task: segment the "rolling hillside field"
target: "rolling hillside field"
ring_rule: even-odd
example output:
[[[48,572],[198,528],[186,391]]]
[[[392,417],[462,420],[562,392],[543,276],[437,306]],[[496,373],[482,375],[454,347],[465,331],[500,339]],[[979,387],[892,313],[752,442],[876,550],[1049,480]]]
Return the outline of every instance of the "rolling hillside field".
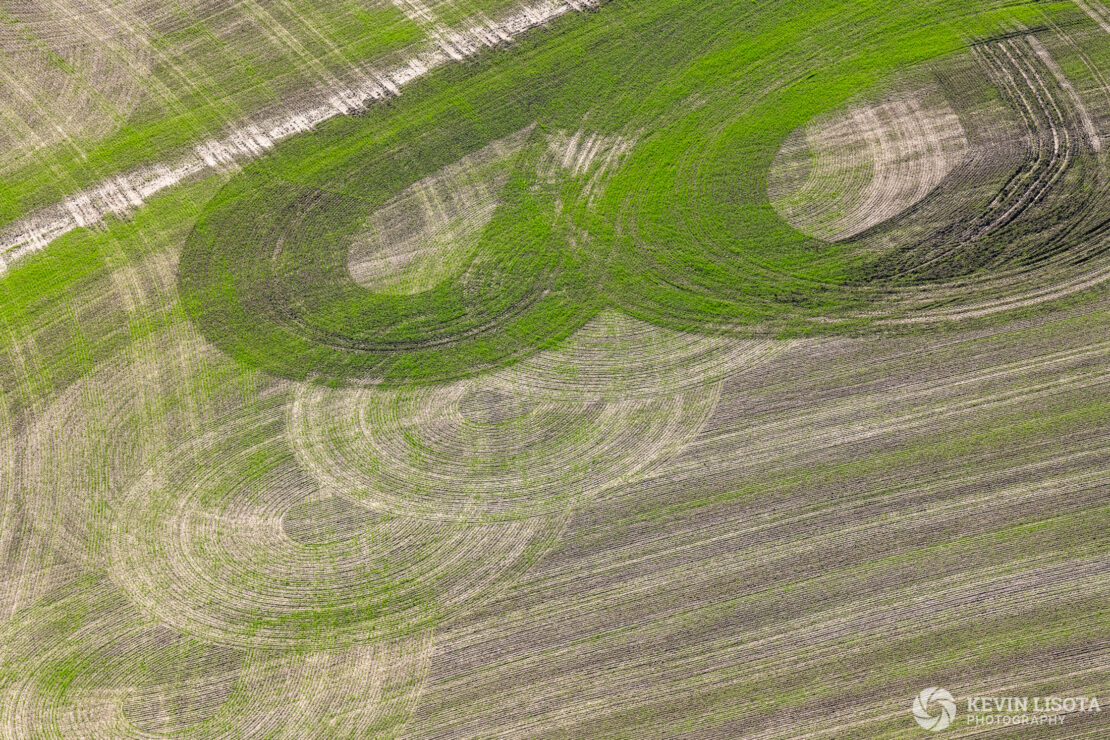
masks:
[[[0,738],[717,738],[721,739],[1110,738],[1110,3],[1096,0],[185,0],[0,0],[0,508]]]

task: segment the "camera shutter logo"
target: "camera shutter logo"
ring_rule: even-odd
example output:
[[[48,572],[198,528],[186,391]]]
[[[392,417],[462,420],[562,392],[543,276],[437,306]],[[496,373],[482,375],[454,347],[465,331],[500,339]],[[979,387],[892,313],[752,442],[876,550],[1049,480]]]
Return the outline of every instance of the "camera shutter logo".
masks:
[[[923,690],[915,698],[912,705],[912,713],[917,723],[924,729],[934,731],[942,731],[950,725],[956,714],[956,703],[953,696],[946,690],[938,687],[931,687]],[[930,713],[930,704],[935,704],[934,711],[939,709],[939,713]]]

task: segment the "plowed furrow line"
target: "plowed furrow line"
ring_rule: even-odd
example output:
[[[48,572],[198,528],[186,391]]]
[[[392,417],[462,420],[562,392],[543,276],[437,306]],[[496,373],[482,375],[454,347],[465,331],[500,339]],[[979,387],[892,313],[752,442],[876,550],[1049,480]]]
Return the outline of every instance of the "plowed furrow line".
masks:
[[[1023,171],[1016,174],[999,192],[981,215],[952,240],[952,246],[913,269],[919,271],[936,264],[968,244],[1010,224],[1032,205],[1041,200],[1066,169],[1072,158],[1073,139],[1066,124],[1066,120],[1052,93],[1035,70],[1028,65],[1017,42],[1005,41],[994,47],[983,47],[984,57],[993,69],[996,80],[1022,114],[1032,135],[1033,158]]]
[[[617,606],[625,595],[657,589],[711,594],[714,590],[694,587],[699,580],[710,584],[723,573],[765,573],[771,576],[789,573],[799,579],[819,579],[837,564],[849,563],[875,548],[874,542],[885,541],[885,556],[901,548],[916,549],[921,531],[949,532],[958,527],[969,539],[973,533],[958,524],[964,518],[973,518],[984,532],[1007,525],[999,504],[1027,507],[1021,514],[1037,521],[1070,516],[1096,500],[1102,468],[1108,463],[1105,455],[1087,454],[1024,468],[1023,473],[1036,483],[1011,484],[1012,476],[986,475],[935,484],[912,484],[884,491],[863,502],[819,509],[758,522],[733,519],[685,524],[671,536],[645,537],[615,545],[601,553],[581,553],[558,562],[567,570],[554,574],[545,567],[529,583],[521,584],[515,595],[530,602],[529,614],[557,613],[555,604],[548,605],[541,594],[573,589],[599,606]],[[674,545],[674,535],[680,533],[685,544]],[[1071,466],[1079,467],[1081,472],[1061,473]],[[954,562],[950,567],[956,573],[962,564]]]
[[[518,681],[516,686],[496,681],[496,675],[443,685],[443,710],[454,700],[496,691],[503,715],[460,722],[452,731],[479,732],[476,720],[485,719],[508,734],[525,735],[543,726],[558,725],[575,716],[582,718],[619,707],[656,705],[670,697],[695,696],[715,685],[766,680],[775,675],[789,675],[800,666],[819,676],[821,667],[838,660],[864,657],[877,645],[911,640],[923,630],[938,630],[934,619],[943,613],[943,631],[958,631],[982,620],[985,611],[995,621],[1026,613],[1028,599],[1064,599],[1066,594],[1108,592],[1105,558],[1065,564],[1019,567],[1014,573],[975,571],[933,583],[926,596],[911,588],[836,609],[824,610],[809,618],[776,623],[741,634],[669,651],[665,665],[661,665],[651,650],[611,651],[608,639],[596,647],[577,644],[523,658],[505,666]],[[421,712],[435,717],[436,706],[429,696]],[[445,635],[443,651],[449,650],[450,637]],[[637,640],[635,630],[623,640]]]

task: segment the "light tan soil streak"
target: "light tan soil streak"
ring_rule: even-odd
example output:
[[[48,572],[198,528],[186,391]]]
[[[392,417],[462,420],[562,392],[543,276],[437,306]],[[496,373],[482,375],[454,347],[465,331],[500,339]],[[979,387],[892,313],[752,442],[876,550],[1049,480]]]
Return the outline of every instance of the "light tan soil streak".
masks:
[[[1074,0],[1075,4],[1095,22],[1105,32],[1110,33],[1110,12],[1097,0]]]
[[[835,116],[809,124],[788,137],[772,165],[769,182],[770,203],[787,222],[807,234],[830,241],[850,238],[900,213],[929,194],[968,151],[968,143],[958,118],[936,91],[925,91],[904,98],[867,106],[856,106]]]
[[[534,127],[529,127],[502,139],[498,140],[408,187],[369,217],[363,232],[356,236],[349,250],[348,271],[357,284],[381,292],[395,294],[414,294],[428,289],[463,266],[474,251],[475,243],[501,201],[501,191],[512,172],[511,158],[523,149]]]
[[[506,28],[504,24],[492,20],[483,14],[475,14],[469,18],[464,28],[454,29],[440,22],[435,11],[419,0],[390,0],[409,18],[421,26],[450,59],[461,60],[476,53],[480,48],[510,42],[514,35],[512,29]],[[593,5],[589,2],[577,5],[568,1],[566,4],[576,10],[584,10]]]
[[[618,134],[605,134],[581,128],[573,133],[562,130],[555,131],[547,135],[547,152],[540,165],[541,175],[554,174],[560,171],[566,171],[576,177],[586,174],[595,168],[610,168],[635,144],[635,138]]]
[[[305,101],[262,120],[238,123],[223,137],[197,143],[192,150],[173,161],[150,164],[120,174],[0,230],[0,276],[14,260],[41,249],[55,239],[75,229],[95,224],[110,214],[128,214],[154,194],[197,176],[238,167],[241,162],[260,156],[285,138],[309,130],[332,117],[360,112],[370,102],[397,96],[405,85],[435,69],[478,53],[481,49],[496,46],[566,14],[596,7],[594,0],[572,3],[551,0],[541,0],[530,5],[524,5],[494,22],[490,28],[474,27],[450,36],[452,54],[437,44],[388,69],[363,71],[354,83],[325,86],[302,96]]]
[[[623,134],[604,134],[581,127],[572,134],[562,129],[546,134],[547,146],[537,163],[537,170],[541,179],[552,183],[564,181],[566,177],[587,178],[578,197],[591,206],[603,190],[602,185],[608,176],[618,167],[625,156],[635,145],[639,135]]]

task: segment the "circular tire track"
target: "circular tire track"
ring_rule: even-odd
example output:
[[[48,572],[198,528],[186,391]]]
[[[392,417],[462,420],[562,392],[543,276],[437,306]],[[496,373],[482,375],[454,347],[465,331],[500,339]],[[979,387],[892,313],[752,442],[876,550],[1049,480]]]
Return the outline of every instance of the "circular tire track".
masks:
[[[115,509],[109,547],[109,573],[143,611],[180,630],[217,644],[246,647],[321,649],[368,643],[442,622],[458,607],[524,567],[521,558],[541,551],[562,525],[562,518],[493,524],[465,524],[427,520],[373,511],[341,490],[325,491],[299,469],[283,437],[285,405],[275,405],[227,421],[220,427],[175,449],[131,487]]]

